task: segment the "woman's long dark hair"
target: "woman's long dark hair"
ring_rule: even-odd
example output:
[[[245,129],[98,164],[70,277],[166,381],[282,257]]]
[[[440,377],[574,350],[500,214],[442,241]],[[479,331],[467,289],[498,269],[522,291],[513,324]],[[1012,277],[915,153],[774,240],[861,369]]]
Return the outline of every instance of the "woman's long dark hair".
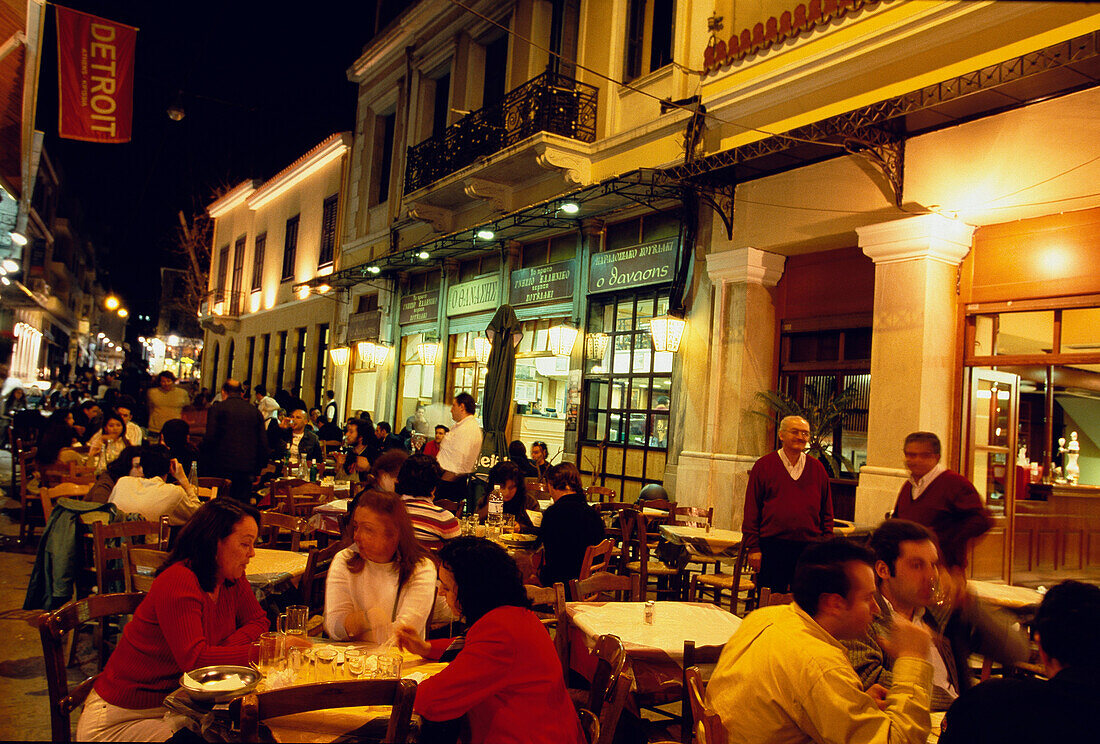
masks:
[[[359,493],[348,506],[349,532],[354,536],[355,511],[359,508],[365,508],[391,520],[398,534],[397,552],[394,559],[398,566],[399,580],[398,591],[413,574],[417,564],[426,556],[427,552],[416,539],[414,530],[403,501],[396,493],[369,489]],[[357,552],[353,552],[347,563],[350,573],[359,574],[365,566],[365,559]]]
[[[56,422],[51,424],[40,437],[37,446],[37,453],[35,458],[38,464],[45,466],[56,464],[61,450],[72,445],[77,436],[75,429],[64,422],[64,416],[60,415]]]
[[[530,603],[522,580],[522,576],[513,558],[499,545],[483,538],[469,537],[460,537],[444,543],[437,555],[442,565],[453,574],[456,586],[457,600],[468,625],[472,625],[489,611],[501,606],[530,607]]]
[[[511,500],[505,501],[503,507],[504,513],[514,515],[517,521],[527,527],[533,526],[527,513],[526,507],[527,501],[526,484],[522,472],[516,463],[509,461],[503,461],[496,464],[489,472],[488,489],[490,493],[495,485],[503,485],[509,481],[515,484],[516,491],[514,496]]]
[[[126,423],[121,416],[113,411],[108,411],[103,417],[99,432],[102,439],[105,439],[105,427],[108,421],[117,421],[121,426],[120,439],[125,442],[127,446],[140,445],[142,442],[130,442],[127,436],[127,428]]]
[[[547,473],[547,483],[556,490],[575,493],[583,496],[585,492],[580,473],[576,465],[570,462],[564,462],[550,467]]]
[[[259,526],[261,514],[250,506],[229,498],[216,498],[202,505],[190,518],[178,535],[175,545],[168,558],[158,571],[158,575],[175,563],[185,562],[196,575],[202,589],[207,592],[214,591],[217,579],[217,557],[218,543],[233,533],[235,526],[246,517],[251,517]]]

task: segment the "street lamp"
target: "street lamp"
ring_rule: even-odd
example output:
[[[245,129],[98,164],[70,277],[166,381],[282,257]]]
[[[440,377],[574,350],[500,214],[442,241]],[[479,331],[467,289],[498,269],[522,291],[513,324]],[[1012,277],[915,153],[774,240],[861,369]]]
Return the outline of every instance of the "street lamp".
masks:
[[[124,319],[128,317],[129,313],[127,309],[119,307],[117,311],[119,317]]]
[[[105,306],[107,310],[113,311],[117,310],[120,306],[120,302],[118,298],[113,295],[109,295],[105,300]]]

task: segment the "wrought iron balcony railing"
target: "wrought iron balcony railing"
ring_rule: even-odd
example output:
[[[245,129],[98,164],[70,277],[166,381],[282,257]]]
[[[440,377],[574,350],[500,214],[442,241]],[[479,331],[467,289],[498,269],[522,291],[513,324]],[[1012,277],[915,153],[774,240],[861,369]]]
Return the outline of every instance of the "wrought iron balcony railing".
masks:
[[[210,290],[200,301],[199,312],[200,317],[208,317],[212,316],[234,318],[239,317],[246,309],[246,293],[222,289]]]
[[[500,102],[468,114],[437,136],[408,148],[405,184],[405,193],[416,191],[485,157],[517,143],[539,132],[547,132],[590,143],[595,139],[598,93],[596,88],[555,72],[546,72],[507,93]]]

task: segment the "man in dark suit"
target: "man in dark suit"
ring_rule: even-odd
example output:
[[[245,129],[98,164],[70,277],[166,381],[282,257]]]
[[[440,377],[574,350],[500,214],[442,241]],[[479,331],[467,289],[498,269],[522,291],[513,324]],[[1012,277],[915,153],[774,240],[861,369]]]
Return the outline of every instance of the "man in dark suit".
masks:
[[[251,486],[253,479],[267,462],[269,450],[262,417],[257,408],[244,399],[244,391],[239,381],[227,379],[222,389],[226,399],[213,405],[209,411],[207,428],[203,443],[203,448],[213,475],[231,479],[230,496],[245,503],[251,500]]]

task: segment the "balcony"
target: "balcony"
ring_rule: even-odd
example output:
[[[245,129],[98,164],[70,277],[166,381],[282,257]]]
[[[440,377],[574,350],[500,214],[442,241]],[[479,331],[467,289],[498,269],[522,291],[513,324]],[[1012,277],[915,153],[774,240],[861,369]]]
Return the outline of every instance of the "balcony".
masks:
[[[598,90],[559,73],[546,72],[507,93],[500,102],[468,114],[438,136],[408,148],[404,193],[409,194],[432,184],[482,159],[495,154],[541,132],[556,135],[585,143],[595,141]]]
[[[199,316],[204,319],[212,317],[234,319],[239,317],[246,309],[246,293],[220,289],[214,289],[201,298],[199,306]]]

